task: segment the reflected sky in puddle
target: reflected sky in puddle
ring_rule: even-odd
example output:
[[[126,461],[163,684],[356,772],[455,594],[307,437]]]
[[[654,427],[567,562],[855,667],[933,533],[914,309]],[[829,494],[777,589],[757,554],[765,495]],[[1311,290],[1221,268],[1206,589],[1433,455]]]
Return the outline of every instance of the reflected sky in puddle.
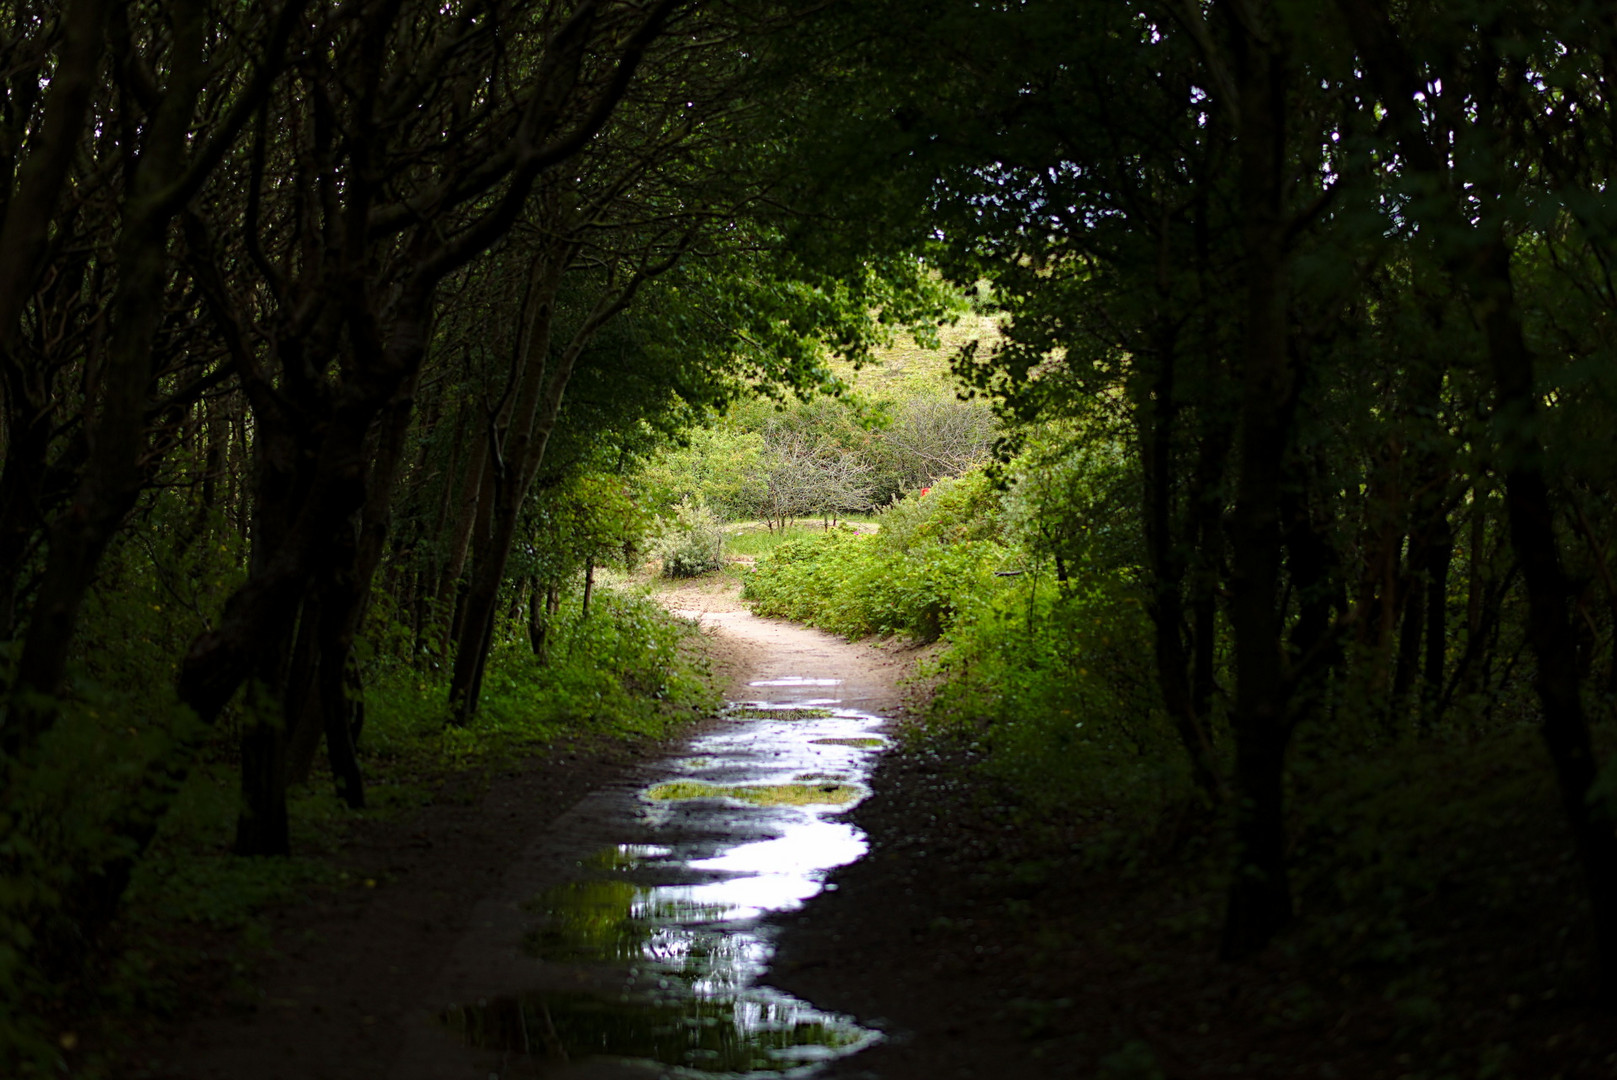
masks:
[[[775,679],[754,681],[747,684],[752,687],[771,687],[780,688],[803,687],[819,687],[840,686],[844,680],[827,678],[789,677]]]
[[[440,1020],[470,1044],[554,1063],[597,1057],[657,1062],[689,1077],[813,1073],[815,1063],[857,1051],[880,1038],[879,1033],[757,983],[773,950],[773,931],[762,916],[795,908],[824,888],[827,871],[863,857],[868,847],[862,831],[836,816],[869,791],[864,782],[881,745],[879,717],[837,708],[806,710],[798,703],[740,702],[725,725],[699,738],[669,765],[680,772],[642,791],[645,828],[668,843],[620,843],[581,861],[582,878],[549,890],[526,906],[535,918],[522,946],[544,971],[588,969],[622,987],[617,995],[548,989],[449,1008]],[[753,686],[832,686],[840,679],[783,679]]]

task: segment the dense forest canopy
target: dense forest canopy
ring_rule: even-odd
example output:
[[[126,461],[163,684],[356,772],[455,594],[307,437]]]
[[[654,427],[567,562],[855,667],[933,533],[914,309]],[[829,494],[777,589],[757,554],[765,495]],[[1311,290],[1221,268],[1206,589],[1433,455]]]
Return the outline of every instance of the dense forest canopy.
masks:
[[[65,2],[0,6],[0,676],[1,831],[0,996],[34,994],[86,964],[199,759],[240,763],[236,853],[288,853],[288,786],[307,781],[322,746],[341,799],[364,806],[367,679],[407,670],[436,729],[476,728],[500,642],[520,635],[543,664],[562,626],[561,595],[662,540],[665,566],[713,566],[719,518],[825,519],[890,505],[877,554],[838,535],[788,550],[750,586],[764,605],[824,622],[800,596],[839,587],[839,630],[954,634],[959,675],[939,700],[980,717],[1082,708],[1133,750],[1094,764],[1114,778],[1150,758],[1162,808],[1229,831],[1222,954],[1254,955],[1295,916],[1289,804],[1339,762],[1406,744],[1469,744],[1532,729],[1548,757],[1590,905],[1590,961],[1608,990],[1617,978],[1617,765],[1600,754],[1617,697],[1617,484],[1613,165],[1617,162],[1617,23],[1609,4],[1264,0],[794,3],[747,0],[362,0]],[[925,339],[966,317],[952,363],[970,401],[930,388],[854,394],[830,358],[864,362],[902,330]],[[1010,733],[1052,758],[1089,752],[1025,723]],[[812,587],[789,577],[819,560],[839,568]]]

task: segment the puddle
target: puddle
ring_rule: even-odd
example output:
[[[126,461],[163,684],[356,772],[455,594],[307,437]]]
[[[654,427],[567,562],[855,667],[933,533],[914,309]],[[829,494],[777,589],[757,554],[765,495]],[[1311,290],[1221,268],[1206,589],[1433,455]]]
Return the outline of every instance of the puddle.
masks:
[[[456,1008],[445,1012],[443,1023],[475,1046],[564,1061],[585,1052],[597,1056],[651,1061],[681,1067],[681,1075],[754,1075],[812,1071],[812,1064],[862,1049],[873,1035],[780,995],[778,1000],[729,998],[667,1003],[653,999],[612,1002],[580,994],[556,993],[515,996],[475,1008]]]
[[[826,873],[866,854],[865,835],[838,815],[865,795],[883,720],[837,706],[833,698],[813,705],[740,702],[719,726],[649,773],[622,841],[578,861],[580,878],[547,890],[522,907],[530,922],[520,944],[534,969],[533,989],[446,1009],[440,1024],[470,1045],[562,1069],[585,1058],[654,1064],[683,1077],[812,1075],[819,1063],[855,1052],[881,1039],[879,1032],[758,983],[775,946],[769,915],[795,908],[824,888]],[[839,679],[783,679],[754,686],[835,687]]]

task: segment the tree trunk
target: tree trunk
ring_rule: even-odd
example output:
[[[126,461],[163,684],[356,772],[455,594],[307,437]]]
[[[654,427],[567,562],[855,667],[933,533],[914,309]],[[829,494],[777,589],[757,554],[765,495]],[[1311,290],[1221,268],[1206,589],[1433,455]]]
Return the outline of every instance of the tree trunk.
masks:
[[[471,451],[467,457],[460,487],[459,503],[452,529],[447,557],[435,590],[434,617],[442,621],[440,652],[447,652],[451,642],[458,638],[464,592],[462,579],[474,533],[480,533],[477,527],[486,518],[493,485],[486,478],[490,465],[488,458],[490,436],[485,425],[473,438]]]
[[[1184,581],[1186,568],[1173,512],[1173,490],[1175,477],[1174,436],[1180,412],[1176,398],[1175,375],[1178,361],[1175,330],[1165,313],[1159,313],[1151,359],[1156,366],[1149,391],[1136,402],[1144,482],[1144,515],[1153,589],[1149,612],[1154,630],[1154,647],[1159,686],[1166,712],[1173,722],[1192,769],[1192,777],[1205,805],[1212,808],[1222,802],[1223,786],[1213,759],[1211,743],[1193,690],[1192,659],[1185,642]],[[1187,497],[1194,501],[1204,494],[1193,489]],[[1058,565],[1060,579],[1065,581],[1065,568]]]
[[[1429,735],[1441,719],[1438,710],[1444,688],[1447,650],[1447,626],[1448,584],[1453,555],[1454,537],[1447,513],[1442,511],[1436,524],[1438,529],[1431,552],[1426,600],[1426,648],[1421,697],[1420,730],[1423,735]]]
[[[287,737],[283,699],[271,690],[285,680],[279,657],[273,649],[267,654],[247,699],[248,720],[240,742],[240,769],[242,808],[238,816],[232,852],[239,855],[260,856],[290,855],[290,840],[286,797],[286,765]]]
[[[1388,735],[1395,740],[1403,733],[1407,701],[1419,670],[1425,611],[1425,593],[1424,584],[1428,554],[1424,538],[1418,533],[1411,533],[1409,561],[1400,579],[1398,590],[1401,615],[1392,689],[1386,708]]]
[[[538,582],[534,580],[528,596],[528,634],[532,652],[541,667],[547,663],[547,642],[549,627],[548,621],[542,609],[541,598],[541,589]]]
[[[1534,360],[1525,340],[1511,279],[1509,247],[1496,230],[1476,267],[1475,297],[1499,397],[1499,430],[1505,475],[1506,509],[1512,544],[1521,563],[1529,601],[1528,637],[1537,660],[1536,688],[1544,714],[1540,731],[1553,765],[1589,895],[1601,984],[1606,995],[1617,995],[1617,838],[1608,804],[1591,804],[1589,794],[1599,772],[1583,707],[1570,608],[1572,589],[1564,570],[1553,524],[1555,515],[1542,465]]]
[[[289,785],[307,784],[323,734],[323,722],[318,691],[320,656],[319,613],[320,601],[312,596],[303,606],[292,651],[283,702],[288,728],[287,776]]]
[[[16,758],[56,721],[55,701],[82,606],[106,547],[132,507],[145,481],[145,408],[153,377],[153,348],[161,315],[169,265],[168,229],[179,209],[167,193],[186,167],[187,134],[208,66],[203,58],[205,17],[201,3],[191,2],[174,7],[170,81],[153,117],[131,177],[116,249],[118,281],[112,304],[110,341],[99,406],[85,406],[89,456],[73,499],[49,528],[49,551],[17,671],[8,723],[0,734],[0,749]],[[63,77],[71,79],[88,72],[65,71]]]
[[[540,464],[560,406],[573,359],[582,343],[575,340],[554,363],[549,364],[556,299],[572,250],[569,245],[560,245],[542,256],[532,275],[518,354],[521,370],[510,426],[499,450],[501,469],[491,497],[491,534],[478,545],[467,590],[449,692],[453,723],[466,724],[475,712],[491,639],[496,602],[526,493]]]
[[[1235,646],[1236,690],[1232,724],[1236,751],[1234,805],[1235,866],[1232,873],[1221,946],[1224,959],[1239,959],[1260,950],[1291,921],[1293,909],[1284,857],[1283,767],[1290,733],[1287,694],[1278,658],[1283,654],[1279,585],[1282,553],[1280,511],[1296,393],[1296,375],[1288,358],[1286,335],[1287,292],[1284,238],[1285,65],[1277,43],[1260,42],[1232,19],[1240,82],[1239,139],[1246,293],[1239,468],[1231,528],[1233,536],[1230,617]]]

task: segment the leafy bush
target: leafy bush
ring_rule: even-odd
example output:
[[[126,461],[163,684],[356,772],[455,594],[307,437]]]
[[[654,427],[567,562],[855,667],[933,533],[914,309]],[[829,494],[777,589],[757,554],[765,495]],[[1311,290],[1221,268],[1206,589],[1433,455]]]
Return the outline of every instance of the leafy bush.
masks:
[[[1040,811],[1056,810],[1080,795],[1087,805],[1138,811],[1141,820],[1182,791],[1186,773],[1175,733],[1159,706],[1149,622],[1130,573],[1088,561],[1069,566],[1069,581],[1058,582],[1029,551],[1026,529],[1007,522],[1006,497],[979,471],[899,501],[880,515],[881,533],[863,537],[845,529],[785,542],[749,574],[743,594],[760,614],[790,618],[852,637],[878,633],[906,633],[927,642],[942,637],[950,645],[937,664],[943,679],[930,708],[933,727],[957,731],[990,750],[986,766]]]
[[[923,494],[916,492],[889,505],[880,515],[883,546],[896,551],[906,551],[926,543],[947,544],[975,540],[1002,540],[1004,536],[1001,511],[1002,497],[984,471],[977,469],[960,477],[941,480]]]
[[[657,550],[662,562],[662,575],[671,578],[695,577],[722,568],[724,559],[724,535],[722,526],[715,515],[703,504],[686,501],[677,508],[675,521],[659,542]]]
[[[1098,573],[1064,585],[1044,577],[1023,577],[962,614],[949,630],[950,650],[940,659],[941,683],[931,705],[932,722],[972,732],[990,751],[988,767],[1040,810],[1052,810],[1079,801],[1148,820],[1155,809],[1178,794],[1186,780],[1183,755],[1178,752],[1175,732],[1158,704],[1148,622],[1139,598],[1126,583]]]
[[[880,533],[867,536],[844,528],[781,544],[749,577],[743,593],[759,613],[803,621],[846,636],[907,633],[927,642],[939,638],[971,598],[988,596],[997,590],[995,574],[1014,562],[1014,553],[998,541],[997,495],[981,472],[941,484],[926,495],[913,494],[878,514]]]
[[[993,590],[994,571],[1008,559],[1008,551],[992,541],[975,541],[946,546],[932,544],[907,553],[885,550],[881,535],[861,536],[848,529],[839,529],[783,544],[749,576],[742,594],[759,614],[796,619],[848,637],[905,632],[927,642],[939,638],[971,596]]]

